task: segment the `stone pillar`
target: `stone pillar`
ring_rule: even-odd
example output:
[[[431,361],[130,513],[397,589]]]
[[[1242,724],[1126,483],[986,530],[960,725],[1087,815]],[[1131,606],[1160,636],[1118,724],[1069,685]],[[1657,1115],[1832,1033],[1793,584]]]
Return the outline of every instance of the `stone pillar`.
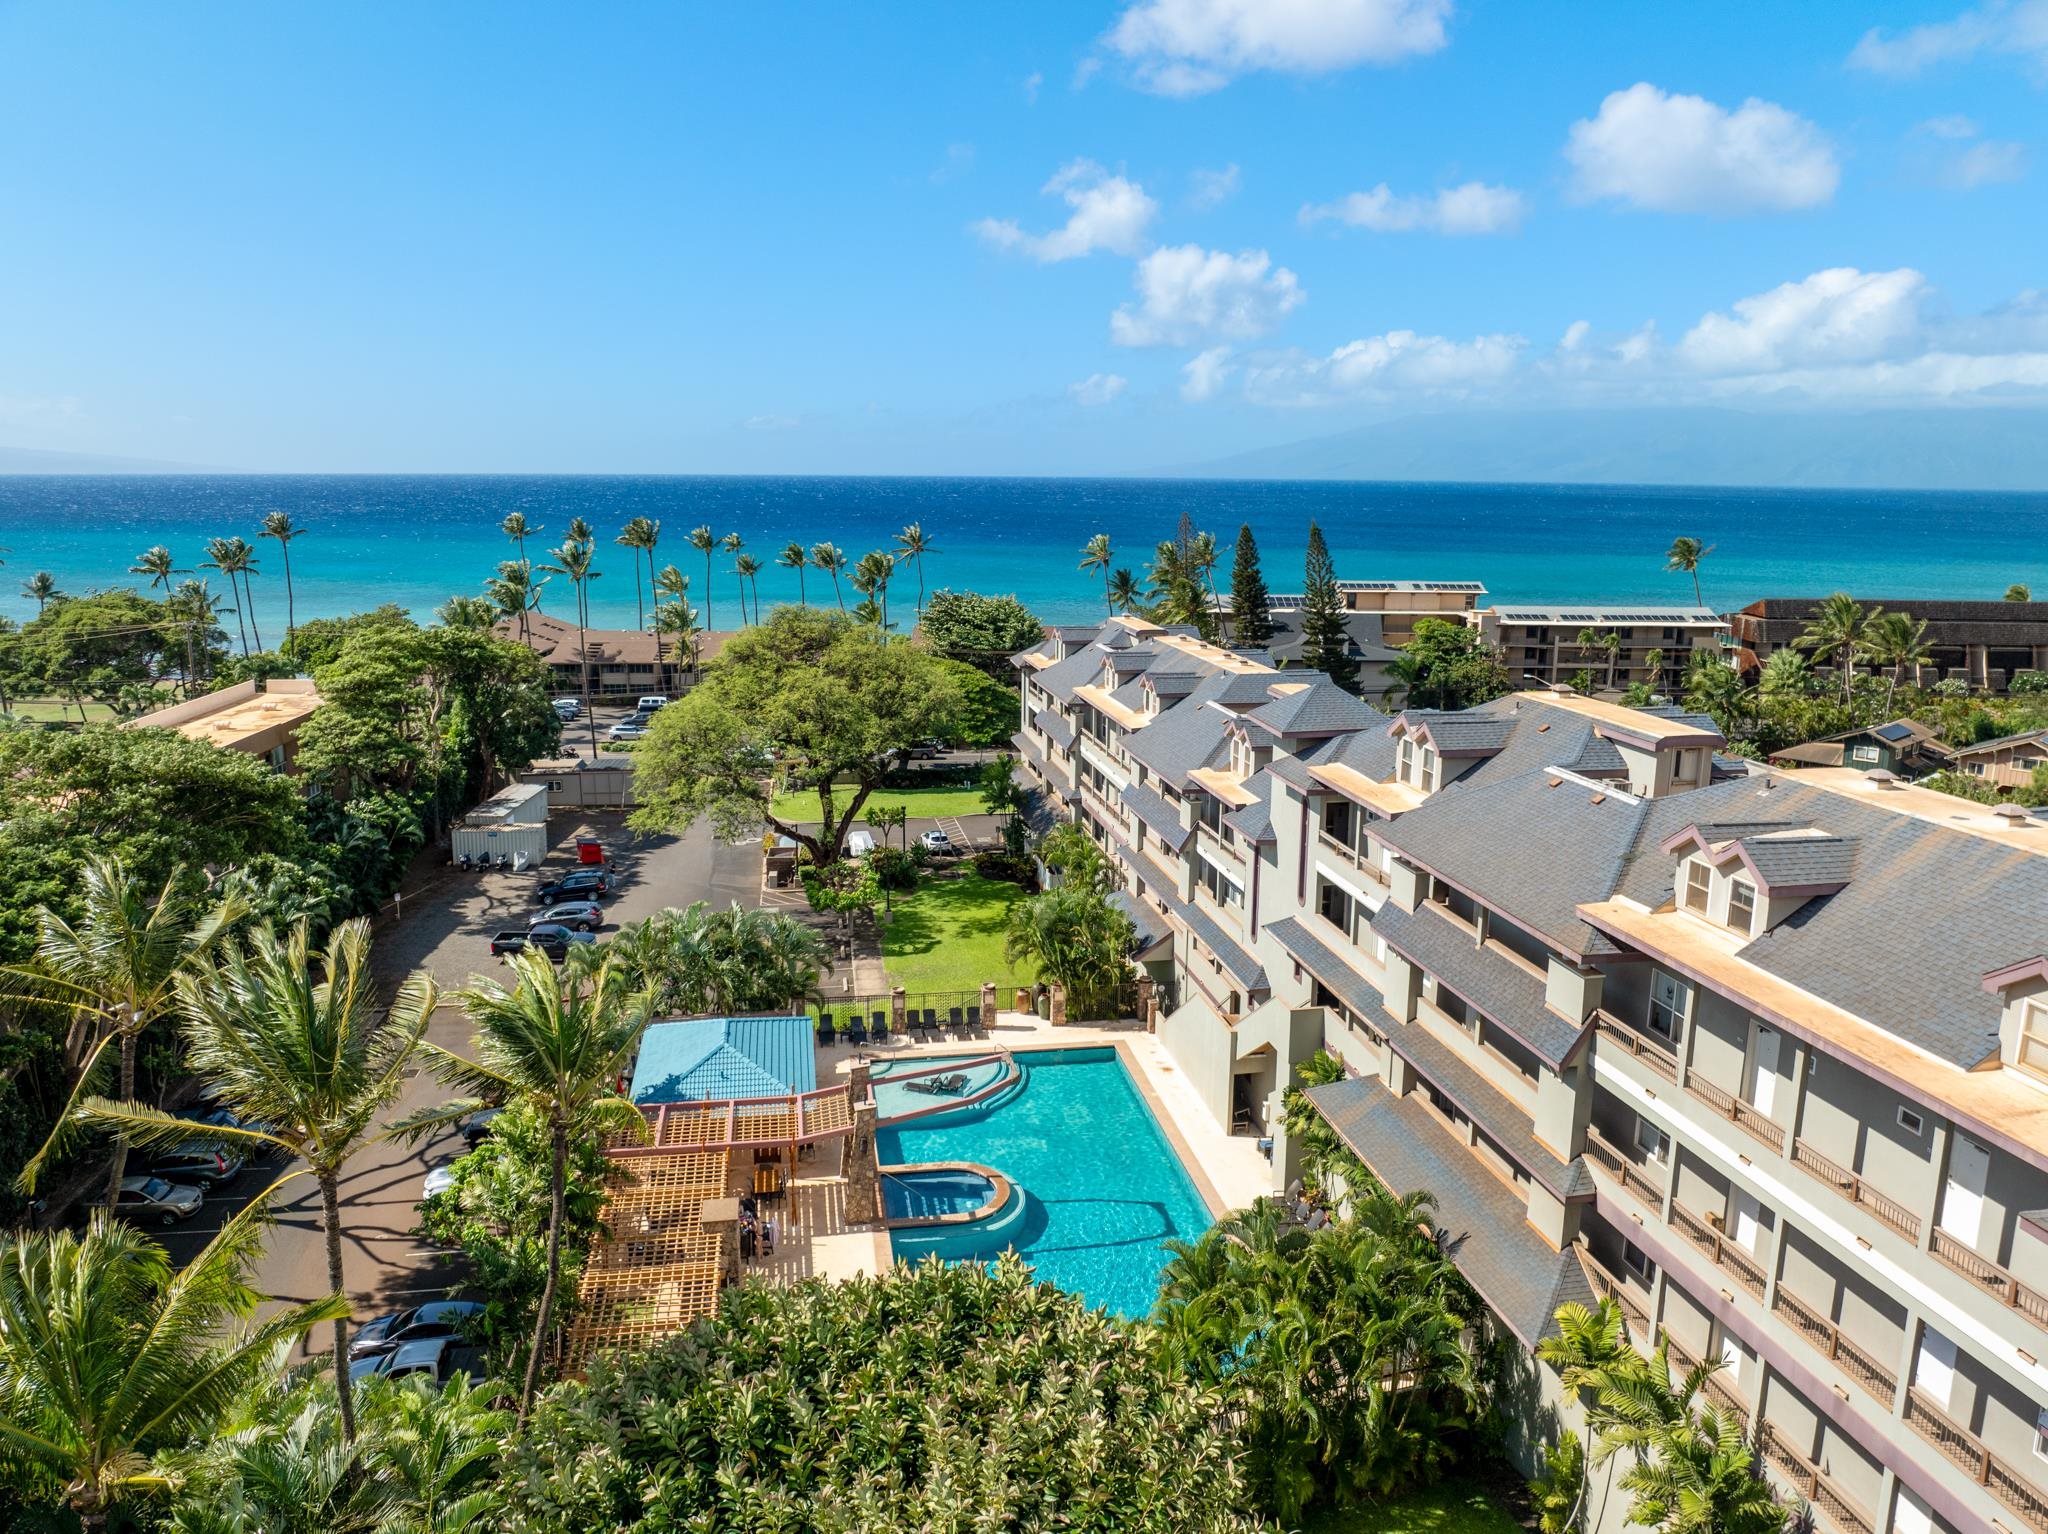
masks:
[[[1136,1010],[1139,1020],[1145,1024],[1148,1032],[1156,1032],[1157,1024],[1156,1009],[1156,982],[1148,975],[1137,980],[1137,995]]]
[[[981,996],[980,1001],[983,1026],[993,1029],[997,1010],[997,988],[993,982],[984,982],[981,988]]]
[[[1067,1019],[1067,995],[1063,985],[1055,984],[1050,989],[1049,1020],[1053,1026],[1065,1025]]]
[[[856,1103],[870,1099],[872,1095],[871,1082],[872,1069],[870,1061],[857,1057],[850,1065],[848,1081],[849,1101]]]
[[[846,1219],[852,1224],[877,1224],[883,1219],[883,1210],[875,1141],[876,1110],[872,1100],[856,1100],[853,1109],[853,1127],[845,1143]]]
[[[906,1019],[906,993],[904,987],[898,986],[891,991],[891,1031],[900,1037],[904,1034]]]

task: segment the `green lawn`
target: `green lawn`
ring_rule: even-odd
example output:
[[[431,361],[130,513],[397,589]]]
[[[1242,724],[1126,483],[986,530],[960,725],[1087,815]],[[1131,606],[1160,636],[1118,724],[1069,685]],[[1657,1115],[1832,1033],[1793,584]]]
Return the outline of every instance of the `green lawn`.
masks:
[[[9,698],[7,712],[14,718],[26,721],[46,722],[51,721],[78,722],[78,707],[68,699],[15,699]],[[84,705],[88,722],[104,722],[114,719],[113,709],[103,703],[89,701]]]
[[[955,816],[985,813],[980,790],[972,785],[902,789],[879,789],[869,796],[862,809],[906,807],[911,818]],[[818,800],[815,790],[779,793],[773,801],[771,813],[786,823],[815,824],[818,813]],[[843,784],[835,797],[835,810],[841,810],[852,788]]]
[[[894,896],[894,911],[883,937],[883,956],[890,979],[910,992],[972,989],[991,979],[999,982],[1022,976],[1002,958],[1003,932],[1009,908],[1026,894],[1017,884],[985,879],[971,872],[956,880],[925,880],[914,893]]]
[[[1368,1504],[1328,1514],[1310,1523],[1303,1534],[1522,1534],[1523,1527],[1488,1494],[1470,1481],[1453,1479],[1421,1492],[1386,1503]]]

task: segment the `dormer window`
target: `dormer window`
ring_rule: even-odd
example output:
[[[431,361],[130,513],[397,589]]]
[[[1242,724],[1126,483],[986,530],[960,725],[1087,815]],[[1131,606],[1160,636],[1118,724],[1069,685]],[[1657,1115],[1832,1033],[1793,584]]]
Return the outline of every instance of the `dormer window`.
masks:
[[[1398,777],[1402,782],[1427,794],[1436,791],[1439,775],[1439,755],[1432,747],[1419,744],[1411,737],[1403,736],[1398,751]]]
[[[2048,999],[2034,998],[2023,1002],[2019,1009],[2019,1038],[2014,1059],[2020,1068],[2048,1080]]]
[[[1249,740],[1240,735],[1233,735],[1231,739],[1230,758],[1230,768],[1233,776],[1241,780],[1248,777],[1254,772],[1253,752]]]
[[[1712,877],[1711,868],[1703,861],[1695,859],[1687,863],[1685,872],[1683,902],[1685,909],[1704,917],[1708,914]]]
[[[1756,904],[1755,886],[1745,879],[1731,878],[1729,885],[1729,895],[1727,924],[1730,929],[1747,936],[1753,933]]]

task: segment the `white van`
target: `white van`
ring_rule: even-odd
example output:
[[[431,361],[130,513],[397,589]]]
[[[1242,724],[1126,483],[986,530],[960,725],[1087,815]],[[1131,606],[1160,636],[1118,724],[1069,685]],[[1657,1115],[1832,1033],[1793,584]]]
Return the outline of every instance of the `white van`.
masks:
[[[873,852],[876,844],[873,834],[865,829],[854,829],[847,834],[844,844],[844,850],[847,857],[856,859],[865,858]]]

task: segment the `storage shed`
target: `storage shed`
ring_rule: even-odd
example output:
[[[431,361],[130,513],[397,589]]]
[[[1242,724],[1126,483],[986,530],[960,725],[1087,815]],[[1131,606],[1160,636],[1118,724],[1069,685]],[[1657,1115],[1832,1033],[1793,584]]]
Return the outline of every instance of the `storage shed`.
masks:
[[[509,858],[514,866],[522,869],[540,862],[547,850],[548,789],[544,783],[515,783],[471,810],[451,832],[451,849],[453,856],[495,861],[502,856]]]

